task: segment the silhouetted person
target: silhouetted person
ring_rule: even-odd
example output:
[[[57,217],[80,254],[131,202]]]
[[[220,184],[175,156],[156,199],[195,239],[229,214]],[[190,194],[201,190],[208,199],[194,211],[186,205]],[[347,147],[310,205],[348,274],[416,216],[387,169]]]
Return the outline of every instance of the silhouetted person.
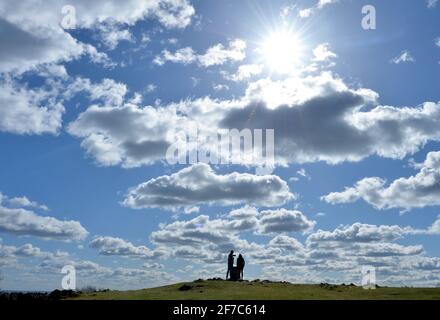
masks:
[[[242,255],[240,253],[237,259],[237,267],[239,274],[240,279],[243,280],[243,270],[245,266],[245,261]]]
[[[234,260],[235,254],[234,256],[234,252],[235,251],[231,250],[228,256],[228,267],[226,277],[227,280],[229,275],[230,277],[233,268]]]

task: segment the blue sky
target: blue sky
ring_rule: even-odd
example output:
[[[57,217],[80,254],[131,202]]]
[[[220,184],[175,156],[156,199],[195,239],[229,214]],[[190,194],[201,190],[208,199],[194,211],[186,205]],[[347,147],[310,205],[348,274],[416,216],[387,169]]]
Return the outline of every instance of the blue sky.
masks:
[[[49,1],[41,4],[28,0],[17,6],[12,0],[0,3],[0,144],[4,151],[0,160],[0,289],[46,290],[61,287],[61,268],[69,263],[77,269],[78,286],[138,288],[191,279],[224,276],[226,255],[231,248],[243,254],[247,262],[245,277],[278,279],[296,282],[360,282],[362,265],[375,265],[380,284],[434,286],[440,283],[439,215],[440,195],[440,108],[438,93],[440,78],[440,15],[437,1],[312,0],[308,1],[215,1],[163,0],[75,2]],[[221,129],[275,129],[275,169],[264,176],[256,174],[256,163],[169,165],[165,149],[176,140],[176,134],[196,125],[206,135]],[[366,31],[362,26],[364,5],[372,5],[376,12],[376,29]],[[65,25],[63,6],[73,4],[75,25]]]

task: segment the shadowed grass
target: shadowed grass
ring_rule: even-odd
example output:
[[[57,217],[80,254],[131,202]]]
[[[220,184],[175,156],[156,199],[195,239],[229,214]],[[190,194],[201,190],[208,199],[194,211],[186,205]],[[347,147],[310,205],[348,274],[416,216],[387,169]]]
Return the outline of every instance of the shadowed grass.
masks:
[[[440,288],[393,288],[383,287],[372,290],[366,290],[361,287],[341,285],[307,285],[260,281],[256,282],[233,282],[217,280],[196,280],[198,281],[181,283],[149,289],[126,291],[112,291],[81,294],[77,299],[104,300],[222,300],[396,300],[400,299],[419,300],[436,300],[440,299]]]

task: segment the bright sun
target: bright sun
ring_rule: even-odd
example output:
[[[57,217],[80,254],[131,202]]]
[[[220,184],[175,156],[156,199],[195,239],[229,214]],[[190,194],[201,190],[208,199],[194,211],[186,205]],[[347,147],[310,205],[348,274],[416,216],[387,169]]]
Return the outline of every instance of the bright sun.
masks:
[[[301,41],[295,33],[288,31],[279,31],[271,34],[263,41],[261,49],[265,62],[271,70],[283,73],[288,72],[296,65],[300,62],[302,51]]]

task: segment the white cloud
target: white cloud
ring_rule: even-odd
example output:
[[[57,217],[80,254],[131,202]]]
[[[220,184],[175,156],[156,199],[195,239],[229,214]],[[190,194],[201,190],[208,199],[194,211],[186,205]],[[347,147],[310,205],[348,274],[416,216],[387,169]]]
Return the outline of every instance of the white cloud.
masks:
[[[428,8],[435,8],[438,2],[438,0],[426,0]]]
[[[144,46],[148,45],[151,41],[151,36],[147,33],[143,33],[141,36],[140,41],[142,45],[143,43],[143,47]]]
[[[153,62],[158,65],[161,66],[165,64],[167,62],[177,63],[188,64],[195,62],[197,58],[195,53],[193,49],[189,47],[179,49],[173,53],[167,50],[162,51],[161,55],[160,56],[156,56]]]
[[[440,234],[440,215],[439,215],[436,220],[426,231],[427,234]]]
[[[237,82],[240,81],[246,80],[254,76],[261,74],[263,70],[264,66],[261,64],[245,64],[247,65],[242,65],[240,66],[235,74],[230,74],[226,72],[222,72],[224,78],[228,80],[235,81]]]
[[[0,55],[0,71],[16,71],[21,72],[32,69],[41,64],[68,61],[75,59],[84,54],[90,53],[90,45],[86,45],[78,41],[60,27],[63,18],[62,7],[73,4],[67,0],[49,0],[42,2],[37,2],[30,0],[23,0],[19,6],[12,0],[5,0],[0,3],[0,41],[5,45]],[[156,19],[165,26],[171,28],[182,28],[188,26],[195,12],[187,0],[167,0],[139,1],[135,0],[121,1],[114,0],[110,1],[101,0],[93,1],[78,0],[74,3],[76,23],[77,28],[93,29],[100,23],[110,22],[115,25],[119,24],[132,25],[138,21],[148,18]],[[119,34],[109,42],[119,41],[115,38],[126,38],[126,34]],[[115,35],[107,34],[110,38]]]
[[[299,10],[298,14],[299,16],[299,17],[303,18],[307,18],[311,16],[314,12],[313,8],[304,8],[306,9]]]
[[[404,50],[397,56],[390,61],[395,64],[405,63],[409,63],[416,62],[416,61],[409,51],[405,50]]]
[[[192,19],[195,13],[195,10],[188,0],[163,0],[158,2],[158,9],[155,10],[154,14],[162,24],[169,28],[184,28],[190,25]]]
[[[39,202],[29,200],[26,196],[16,197],[11,198],[5,195],[3,195],[0,191],[0,205],[3,204],[14,207],[33,208],[34,208],[46,211],[49,210],[47,206],[42,204],[37,203]]]
[[[236,39],[229,42],[229,46],[226,48],[221,44],[215,45],[207,50],[205,54],[199,56],[198,58],[199,62],[202,66],[207,67],[215,65],[219,65],[223,64],[228,61],[239,61],[243,60],[246,56],[245,52],[246,46],[246,42],[240,39]]]
[[[48,76],[52,78],[46,80],[44,84],[37,88],[29,88],[26,84],[7,78],[0,82],[0,131],[16,134],[28,135],[35,134],[39,135],[44,134],[58,134],[62,126],[62,118],[65,111],[64,104],[78,93],[83,92],[88,94],[88,98],[92,101],[97,101],[114,107],[123,103],[128,88],[123,84],[110,79],[104,79],[99,83],[93,83],[88,79],[79,77],[74,79],[67,76],[65,68],[59,65],[46,65],[38,68],[38,72],[43,76]]]
[[[101,236],[94,239],[89,243],[90,247],[99,250],[99,254],[109,256],[120,256],[137,258],[146,259],[155,259],[163,256],[163,252],[159,251],[152,250],[145,246],[136,246],[129,242],[120,238],[106,236],[105,238]]]
[[[109,68],[109,69],[113,68],[118,65],[110,59],[106,53],[97,51],[97,49],[91,45],[87,44],[84,47],[85,53],[88,55],[91,62],[97,64],[101,64],[105,68]]]
[[[357,186],[352,188],[346,188],[344,191],[340,192],[333,192],[327,195],[321,197],[321,200],[325,201],[332,204],[343,203],[351,203],[357,201],[360,197],[360,193],[358,190]],[[358,184],[359,187],[363,187],[361,186],[366,183],[370,184],[374,184],[378,181],[375,179],[371,180],[367,180],[365,181],[360,185]]]
[[[91,28],[98,22],[104,22],[125,23],[131,25],[140,20],[147,18],[153,18],[158,19],[169,27],[176,28],[184,27],[188,26],[194,13],[194,10],[187,0],[164,0],[144,1],[128,0],[123,3],[113,0],[109,1],[103,0],[98,0],[91,3],[88,1],[80,0],[75,2],[74,6],[76,11],[76,20],[77,27]],[[8,14],[9,18],[14,21],[23,20],[29,25],[44,24],[44,23],[54,25],[59,22],[62,17],[61,9],[66,5],[71,4],[67,1],[49,0],[44,2],[44,4],[39,4],[29,0],[23,2],[23,6],[15,6],[13,1],[3,1],[2,11]],[[175,16],[174,23],[166,23],[166,13]],[[43,16],[41,12],[45,13]]]
[[[233,173],[221,175],[214,172],[209,165],[199,163],[186,168],[168,176],[161,176],[141,184],[131,189],[123,202],[125,206],[136,209],[160,207],[165,208],[175,208],[207,204],[228,205],[245,204],[263,206],[279,206],[294,198],[285,181],[276,176],[271,175],[263,176],[258,176],[246,173]]]
[[[80,114],[78,118],[69,125],[68,131],[75,136],[83,139],[82,147],[102,165],[121,165],[125,167],[140,166],[164,159],[169,145],[179,140],[179,134],[197,126],[203,136],[218,132],[219,128],[254,129],[274,129],[276,137],[275,152],[276,164],[301,163],[321,161],[334,164],[346,161],[359,161],[371,155],[395,159],[401,159],[416,152],[428,142],[440,140],[440,105],[429,101],[417,107],[405,107],[383,106],[378,104],[378,93],[366,88],[352,89],[330,72],[324,72],[318,75],[301,77],[294,76],[278,81],[263,79],[250,83],[243,97],[230,100],[214,100],[208,97],[193,100],[189,99],[163,106],[141,107],[127,103],[117,107],[93,105]]]
[[[14,246],[2,244],[2,240],[0,238],[0,266],[14,267],[16,271],[12,273],[7,273],[7,280],[9,287],[13,284],[23,285],[27,289],[35,283],[41,288],[41,283],[48,284],[47,289],[54,289],[50,286],[59,286],[59,272],[65,265],[74,265],[77,275],[77,287],[80,288],[84,286],[96,286],[97,288],[108,287],[124,289],[130,289],[139,288],[140,282],[145,286],[154,286],[174,283],[179,279],[165,271],[163,265],[156,263],[145,263],[139,268],[128,268],[124,267],[110,268],[89,260],[83,260],[71,257],[69,253],[61,251],[50,252],[41,250],[41,249],[29,243],[21,246]]]
[[[200,78],[195,77],[191,76],[193,77],[190,77],[191,83],[192,81],[192,86],[195,87],[196,87],[200,84],[201,80]]]
[[[54,134],[58,133],[62,124],[62,116],[65,110],[61,100],[56,99],[57,92],[51,91],[45,88],[34,89],[30,89],[11,81],[0,82],[0,131],[18,134],[43,134],[47,133]]]
[[[83,139],[81,146],[101,165],[107,166],[120,164],[124,167],[135,167],[153,163],[158,160],[165,158],[166,151],[171,144],[175,136],[174,132],[178,132],[187,128],[185,119],[177,115],[176,109],[172,107],[168,108],[147,106],[142,108],[132,104],[126,104],[121,106],[109,106],[101,107],[94,105],[88,108],[85,112],[81,113],[75,121],[69,124],[67,129],[69,133]],[[119,104],[119,95],[115,95],[116,100]]]
[[[45,259],[35,268],[30,270],[41,279],[45,279],[46,274],[58,274],[63,266],[68,265],[73,265],[77,273],[77,286],[86,285],[90,285],[96,283],[97,287],[110,286],[113,288],[118,287],[122,289],[139,288],[139,283],[150,286],[172,282],[176,282],[176,278],[154,265],[146,264],[140,268],[128,268],[124,267],[112,268],[101,265],[93,261],[73,259],[70,257],[63,257],[55,258]]]
[[[289,280],[291,275],[300,272],[302,276],[298,281],[304,282],[306,278],[313,282],[324,281],[330,272],[335,274],[334,282],[359,283],[360,266],[369,264],[380,267],[378,273],[380,284],[396,284],[398,280],[384,277],[398,272],[401,276],[399,285],[407,285],[421,281],[421,274],[429,273],[438,268],[438,258],[427,257],[422,245],[403,245],[395,242],[409,235],[416,235],[429,230],[417,230],[410,227],[401,227],[397,225],[372,225],[360,223],[339,227],[332,231],[319,230],[309,235],[304,244],[288,235],[277,235],[264,244],[250,242],[239,237],[245,231],[259,234],[264,217],[269,213],[259,212],[254,208],[247,206],[232,211],[218,219],[202,215],[189,220],[161,224],[158,230],[151,233],[150,240],[157,246],[175,258],[189,260],[213,267],[224,261],[229,250],[233,249],[237,252],[242,253],[249,264],[261,266],[266,271],[260,276],[271,279]],[[237,228],[238,221],[255,221],[244,228]],[[436,284],[431,281],[423,281],[424,285],[432,286]]]
[[[67,80],[68,76],[66,68],[62,65],[54,64],[44,64],[46,65],[41,65],[38,69],[37,73],[41,76],[47,78],[59,78],[63,80]]]
[[[246,206],[232,211],[220,218],[211,218],[205,214],[186,221],[179,220],[168,224],[161,224],[158,230],[151,233],[150,240],[161,249],[169,253],[171,257],[201,261],[210,264],[218,264],[224,260],[228,251],[232,249],[243,254],[253,264],[270,263],[278,259],[283,252],[293,259],[299,256],[306,257],[306,249],[299,241],[284,234],[286,233],[297,232],[305,232],[314,226],[315,222],[308,220],[300,211],[280,210],[269,210],[258,212],[255,207]],[[280,233],[266,245],[250,242],[238,236],[244,232],[251,232],[255,234],[268,236],[275,233]]]
[[[376,243],[372,244],[368,243],[366,244],[358,244],[352,247],[357,251],[353,254],[356,255],[366,257],[386,257],[393,256],[391,257],[402,256],[407,256],[423,254],[424,250],[422,245],[409,246],[405,246],[393,243]]]
[[[307,239],[308,244],[311,245],[324,242],[345,242],[352,243],[391,242],[400,239],[406,234],[414,230],[410,228],[405,228],[395,225],[387,226],[389,225],[379,225],[381,226],[358,223],[352,225],[342,226],[332,231],[327,231],[319,230],[310,235]]]
[[[202,215],[187,221],[176,221],[172,223],[160,225],[160,229],[151,233],[150,240],[162,249],[167,251],[173,257],[185,259],[195,259],[202,261],[220,262],[224,251],[235,247],[248,245],[247,241],[239,239],[235,233],[239,230],[229,229],[225,229],[226,221],[222,220],[210,220],[207,215]]]
[[[306,8],[299,10],[298,15],[302,18],[307,18],[314,14],[316,11],[320,10],[329,5],[332,4],[339,2],[339,0],[318,0],[314,6],[307,8]]]
[[[395,225],[371,225],[356,223],[352,225],[341,226],[333,231],[327,231],[319,230],[309,236],[306,241],[306,253],[308,257],[303,268],[303,272],[318,272],[318,275],[326,276],[330,272],[336,272],[338,281],[347,282],[358,282],[361,265],[372,265],[378,267],[377,272],[378,279],[380,284],[403,286],[408,284],[422,283],[426,286],[434,286],[433,278],[422,280],[426,276],[438,265],[435,258],[425,256],[426,253],[421,245],[412,245],[406,246],[394,242],[408,235],[417,234],[416,230],[410,227],[402,227]],[[399,280],[389,275],[399,275]],[[277,267],[282,268],[281,260]]]
[[[378,96],[375,92],[367,89],[351,90],[341,81],[332,77],[327,72],[317,77],[307,77],[300,80],[293,78],[277,82],[262,80],[251,84],[247,91],[248,104],[235,108],[229,108],[220,123],[222,127],[237,128],[275,128],[276,136],[276,160],[297,163],[313,162],[321,160],[330,163],[338,163],[344,161],[358,161],[372,154],[390,158],[401,158],[416,151],[431,139],[437,140],[439,136],[435,129],[440,113],[440,105],[429,103],[413,108],[401,108],[386,106],[379,106],[366,110],[366,106],[376,105]],[[289,125],[286,125],[285,119],[289,119]]]
[[[60,259],[65,258],[69,256],[67,252],[60,251],[56,251],[55,253],[44,251],[37,247],[29,243],[23,245],[19,247],[15,246],[6,245],[2,243],[2,239],[0,237],[0,266],[12,265],[16,263],[17,259],[28,258],[36,258],[49,260],[52,259]]]
[[[318,5],[317,3],[318,8],[322,8],[326,6],[326,5],[333,4],[339,1],[340,0],[319,0]]]
[[[156,91],[157,89],[157,85],[153,84],[149,84],[145,87],[147,88],[145,89],[147,93],[151,93]]]
[[[288,236],[286,235],[277,235],[269,241],[268,245],[270,246],[277,247],[284,249],[284,250],[296,252],[305,250],[304,245],[296,239]]]
[[[425,161],[421,164],[417,165],[420,170],[416,175],[408,178],[401,178],[397,179],[386,186],[386,181],[377,177],[365,178],[357,182],[354,187],[347,188],[342,192],[334,192],[322,197],[322,200],[333,204],[338,203],[351,203],[361,199],[372,205],[378,209],[388,209],[397,208],[405,210],[409,210],[415,208],[422,208],[428,206],[435,206],[440,205],[440,152],[429,152]]]
[[[309,179],[307,180],[311,180],[311,176],[309,175],[305,169],[306,168],[302,168],[300,169],[296,172],[299,177]],[[293,181],[300,179],[298,178],[299,179],[294,179],[290,178],[293,180],[295,180]]]
[[[119,106],[123,104],[126,95],[128,90],[125,84],[116,81],[112,79],[105,78],[99,83],[92,83],[90,79],[78,77],[72,83],[67,86],[65,93],[68,97],[70,97],[80,92],[84,92],[88,94],[91,101],[98,101],[111,106]]]
[[[122,29],[121,26],[112,24],[102,24],[98,27],[101,38],[103,42],[109,50],[114,50],[118,46],[119,42],[123,41],[134,42],[134,38],[132,34],[129,29]]]
[[[133,104],[138,104],[142,103],[143,99],[143,98],[142,94],[141,94],[137,92],[134,93],[132,98],[128,100],[128,103]]]
[[[126,289],[124,290],[138,288],[141,282],[144,286],[156,286],[176,282],[176,278],[161,268],[159,264],[155,263],[147,263],[138,268],[132,268],[122,267],[112,268],[101,265],[93,261],[76,259],[69,256],[54,256],[44,259],[35,267],[28,268],[23,264],[21,268],[35,275],[40,279],[46,280],[48,275],[58,274],[63,266],[68,265],[74,265],[77,275],[77,287],[80,288],[85,285],[93,285],[99,288],[106,287]],[[58,277],[55,283],[59,283]]]
[[[276,210],[270,210],[262,211],[261,214],[262,216],[259,221],[259,232],[263,234],[277,234],[285,232],[306,232],[311,231],[314,227],[316,223],[308,219],[302,212],[295,210],[278,209]]]
[[[220,84],[213,84],[213,89],[216,91],[225,91],[229,90],[229,86],[228,85]]]
[[[282,7],[280,12],[280,16],[284,23],[288,22],[287,21],[287,19],[295,8],[296,8],[296,5],[288,5],[283,7]]]
[[[3,45],[0,55],[0,72],[22,72],[33,69],[42,64],[56,63],[65,61],[69,61],[77,58],[86,52],[85,47],[70,35],[59,28],[53,26],[45,27],[44,21],[35,21],[36,17],[42,16],[41,11],[33,16],[27,17],[16,11],[17,9],[27,7],[24,3],[20,6],[17,6],[10,1],[3,1],[0,5],[0,40]],[[35,22],[36,25],[30,24],[26,19]],[[51,9],[48,11],[55,11]]]
[[[332,58],[336,58],[337,56],[335,53],[330,50],[330,46],[328,43],[324,43],[319,45],[313,50],[313,54],[314,56],[313,61],[324,62],[331,60]]]
[[[28,209],[20,208],[13,208],[7,207],[5,203],[3,203],[4,195],[0,200],[3,200],[0,204],[0,231],[19,235],[34,236],[49,239],[69,241],[79,241],[84,239],[87,237],[88,233],[78,221],[62,221],[53,217],[41,216]],[[15,201],[14,205],[17,205],[17,201]]]
[[[263,260],[274,259],[277,255],[281,253],[281,249],[276,246],[266,247],[260,244],[252,243],[238,237],[238,232],[245,231],[256,231],[257,226],[255,223],[244,226],[244,220],[240,224],[240,219],[210,219],[207,215],[202,215],[187,221],[178,221],[168,224],[162,224],[159,230],[153,232],[150,236],[151,241],[157,245],[162,249],[170,252],[171,256],[182,259],[189,259],[198,261],[202,261],[209,264],[217,264],[222,262],[226,257],[226,253],[233,248],[235,251],[244,253],[248,259]]]
[[[229,61],[242,61],[246,56],[245,52],[246,46],[246,42],[239,39],[231,40],[227,48],[222,44],[217,44],[207,49],[207,51],[203,54],[198,54],[190,47],[180,48],[173,53],[167,50],[163,50],[161,54],[155,57],[153,61],[156,65],[162,66],[167,62],[187,64],[196,62],[203,67],[208,67],[216,65],[221,65]]]

